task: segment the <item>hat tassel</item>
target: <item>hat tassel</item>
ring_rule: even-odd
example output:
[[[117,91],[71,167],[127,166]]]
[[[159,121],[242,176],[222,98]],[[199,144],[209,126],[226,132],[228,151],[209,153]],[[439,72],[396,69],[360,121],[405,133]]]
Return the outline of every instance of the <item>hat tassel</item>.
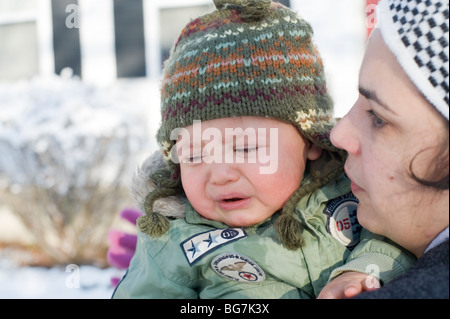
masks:
[[[155,201],[161,198],[168,196],[176,195],[176,190],[172,188],[160,188],[151,192],[147,195],[145,199],[144,204],[145,215],[141,216],[137,219],[137,225],[141,231],[151,237],[158,237],[163,235],[169,230],[170,226],[170,222],[166,217],[161,214],[157,212],[153,211],[153,205]]]

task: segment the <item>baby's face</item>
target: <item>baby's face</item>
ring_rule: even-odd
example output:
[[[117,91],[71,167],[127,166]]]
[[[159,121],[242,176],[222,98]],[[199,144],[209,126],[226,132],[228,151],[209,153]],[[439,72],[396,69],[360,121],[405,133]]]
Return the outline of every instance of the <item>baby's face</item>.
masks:
[[[176,144],[176,150],[179,157],[183,187],[189,201],[196,211],[205,218],[222,222],[232,227],[241,227],[250,226],[263,221],[282,208],[287,200],[299,186],[303,177],[307,159],[316,160],[321,154],[321,149],[305,140],[294,126],[274,119],[255,117],[240,117],[206,121],[186,127]]]

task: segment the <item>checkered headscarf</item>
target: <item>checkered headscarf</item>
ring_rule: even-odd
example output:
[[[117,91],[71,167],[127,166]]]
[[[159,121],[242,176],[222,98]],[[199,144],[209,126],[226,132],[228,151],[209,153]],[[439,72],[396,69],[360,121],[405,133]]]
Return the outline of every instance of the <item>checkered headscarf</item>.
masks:
[[[429,101],[445,118],[449,121],[449,0],[383,0],[379,3],[378,12],[378,25],[381,30],[384,40],[389,48],[396,56],[399,62],[409,77]]]

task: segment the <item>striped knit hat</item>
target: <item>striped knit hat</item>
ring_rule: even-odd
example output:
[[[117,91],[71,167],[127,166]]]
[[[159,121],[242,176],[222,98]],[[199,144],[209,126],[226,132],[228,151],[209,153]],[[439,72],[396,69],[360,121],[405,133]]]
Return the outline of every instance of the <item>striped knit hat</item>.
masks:
[[[152,216],[140,221],[140,229],[146,229],[147,234],[159,234],[169,226],[160,227],[163,222],[162,217],[152,211],[152,205],[155,199],[165,196],[164,189],[175,193],[174,186],[179,185],[178,166],[170,160],[171,150],[175,142],[169,137],[174,129],[192,125],[194,120],[206,121],[221,118],[248,116],[257,116],[273,118],[292,124],[298,128],[301,133],[313,143],[330,152],[337,151],[329,139],[329,134],[335,123],[333,116],[333,102],[327,92],[325,77],[321,58],[311,39],[313,32],[311,26],[283,5],[267,0],[213,0],[217,10],[192,21],[184,28],[172,49],[170,57],[164,65],[161,95],[161,126],[156,137],[168,161],[171,173],[164,171],[152,176],[163,190],[158,193],[149,193],[147,214]],[[295,248],[296,244],[290,246]]]
[[[445,118],[449,121],[449,0],[383,0],[379,3],[378,12],[378,24],[386,44],[394,54],[409,77],[427,99]]]
[[[267,0],[214,0],[217,10],[194,20],[185,27],[173,48],[169,60],[165,63],[161,105],[162,124],[156,138],[167,152],[175,143],[169,139],[173,129],[192,125],[194,120],[204,121],[220,118],[244,116],[256,116],[269,117],[292,123],[299,128],[308,139],[326,149],[334,149],[329,140],[329,133],[334,124],[332,116],[333,103],[327,92],[322,62],[317,50],[311,41],[312,29],[308,23],[298,17],[294,12],[278,3]]]

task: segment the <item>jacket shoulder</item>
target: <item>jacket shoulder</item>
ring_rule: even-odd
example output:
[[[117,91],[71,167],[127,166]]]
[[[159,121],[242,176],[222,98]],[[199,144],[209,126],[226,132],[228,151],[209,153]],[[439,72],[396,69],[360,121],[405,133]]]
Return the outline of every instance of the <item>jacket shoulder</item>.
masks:
[[[376,291],[372,292],[364,293],[356,297],[362,299],[385,299],[389,298],[402,299],[449,299],[449,242],[446,241],[421,257],[408,271],[385,286]]]

